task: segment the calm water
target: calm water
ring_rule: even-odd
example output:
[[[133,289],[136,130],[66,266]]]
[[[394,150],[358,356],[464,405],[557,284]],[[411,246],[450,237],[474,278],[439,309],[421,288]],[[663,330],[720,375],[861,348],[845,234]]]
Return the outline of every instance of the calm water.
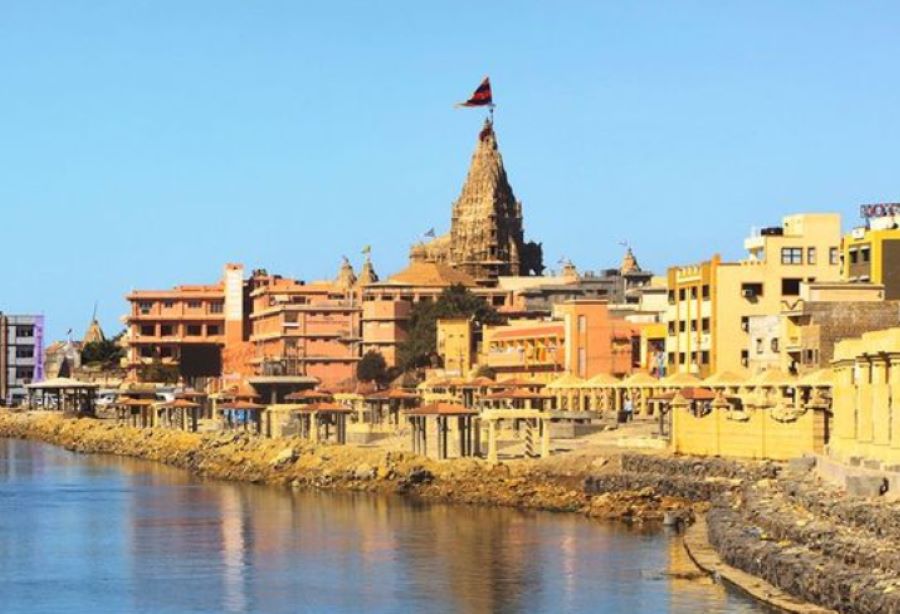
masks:
[[[399,498],[309,493],[293,494],[272,488],[206,481],[150,463],[106,457],[79,456],[46,445],[0,439],[0,612],[360,612],[653,612],[759,612],[761,607],[714,584],[676,579],[671,573],[692,570],[676,537],[663,531],[642,531],[588,521],[575,516],[411,503]]]

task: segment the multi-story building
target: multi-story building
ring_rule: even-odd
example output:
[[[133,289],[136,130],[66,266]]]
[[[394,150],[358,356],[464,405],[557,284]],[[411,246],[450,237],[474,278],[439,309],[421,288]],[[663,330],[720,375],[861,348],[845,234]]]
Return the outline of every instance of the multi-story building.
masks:
[[[781,314],[782,301],[799,297],[802,282],[837,281],[840,277],[840,216],[836,214],[799,214],[785,217],[782,226],[762,229],[744,241],[749,256],[740,262],[723,262],[718,255],[698,265],[670,268],[668,274],[668,298],[666,351],[668,372],[689,372],[704,376],[718,371],[749,372],[751,348],[750,317]]]
[[[26,385],[43,379],[43,355],[44,317],[40,315],[9,315],[0,313],[0,402],[9,405],[17,405],[27,397]]]
[[[413,305],[420,302],[434,302],[448,288],[456,285],[465,287],[474,294],[481,297],[490,305],[502,312],[513,302],[513,290],[499,286],[478,286],[474,278],[464,272],[444,264],[414,261],[407,268],[383,281],[370,284],[362,288],[362,355],[371,350],[381,353],[389,366],[397,365],[397,349],[407,338],[408,327]]]
[[[127,365],[133,378],[140,379],[144,367],[154,364],[172,365],[186,382],[204,386],[210,379],[232,384],[241,379],[266,378],[268,384],[277,384],[280,377],[296,382],[318,381],[329,386],[353,379],[360,351],[361,282],[376,279],[368,260],[357,280],[349,263],[345,262],[336,280],[306,283],[257,270],[245,279],[243,265],[227,264],[222,281],[209,285],[182,285],[171,290],[131,292],[127,297],[131,307],[127,321]]]
[[[618,376],[630,374],[635,366],[634,361],[640,342],[639,326],[611,316],[606,301],[594,300],[575,300],[556,305],[551,318],[544,320],[517,320],[498,326],[485,326],[479,364],[489,367],[502,377],[513,376],[525,376],[549,379],[563,373],[570,373],[586,379],[601,372]]]
[[[211,285],[181,285],[169,290],[134,290],[126,296],[131,308],[126,318],[128,351],[125,362],[130,374],[136,379],[140,379],[144,368],[153,364],[168,365],[177,368],[180,376],[189,381],[205,378],[219,378],[224,372],[241,370],[240,361],[232,361],[226,366],[226,355],[247,338],[245,317],[247,294],[242,265],[228,264],[225,269],[223,280]]]
[[[250,342],[255,350],[251,362],[256,374],[262,376],[313,376],[324,386],[336,386],[355,379],[355,369],[360,356],[360,324],[362,309],[354,278],[347,274],[346,281],[305,283],[276,276],[256,280],[255,287],[250,294],[252,302]],[[343,270],[348,273],[349,264],[345,263]]]
[[[900,301],[884,301],[884,286],[855,282],[815,282],[802,284],[800,297],[782,301],[782,312],[776,315],[752,316],[749,323],[750,349],[750,370],[756,372],[769,368],[776,368],[786,372],[804,374],[830,366],[835,344],[842,339],[856,337],[866,332],[892,326],[900,320]]]
[[[867,225],[856,228],[844,237],[842,244],[842,266],[843,278],[848,281],[884,285],[885,299],[892,300],[900,299],[900,203],[886,205],[868,205],[863,207],[863,212],[867,219]]]

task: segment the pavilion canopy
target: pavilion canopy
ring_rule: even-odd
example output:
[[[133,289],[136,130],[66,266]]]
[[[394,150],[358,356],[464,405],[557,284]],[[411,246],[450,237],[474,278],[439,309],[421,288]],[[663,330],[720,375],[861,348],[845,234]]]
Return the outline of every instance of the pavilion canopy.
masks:
[[[698,377],[689,373],[678,372],[670,375],[657,382],[664,386],[682,386],[699,384],[701,381]]]
[[[348,414],[353,412],[354,410],[343,405],[335,403],[319,402],[321,403],[312,403],[295,407],[295,411],[306,413],[341,414]]]
[[[660,380],[642,372],[638,372],[631,375],[620,382],[620,385],[627,387],[638,387],[657,386],[660,384]]]
[[[549,389],[563,389],[580,387],[584,380],[576,375],[567,373],[549,383],[546,387]]]
[[[616,386],[622,383],[622,381],[610,374],[604,373],[599,373],[590,378],[582,383],[580,387],[587,388],[606,388]]]
[[[767,369],[755,375],[745,382],[745,386],[789,386],[797,383],[796,378],[778,369]]]
[[[438,402],[420,406],[422,407],[405,412],[407,416],[454,416],[477,415],[479,414],[478,410],[469,408],[457,403],[450,403]]]
[[[748,380],[746,376],[729,371],[725,371],[717,372],[704,379],[702,383],[705,385],[732,386],[739,385]]]
[[[333,398],[332,394],[321,391],[311,390],[303,390],[295,392],[289,394],[284,397],[286,401],[305,401],[328,400]]]

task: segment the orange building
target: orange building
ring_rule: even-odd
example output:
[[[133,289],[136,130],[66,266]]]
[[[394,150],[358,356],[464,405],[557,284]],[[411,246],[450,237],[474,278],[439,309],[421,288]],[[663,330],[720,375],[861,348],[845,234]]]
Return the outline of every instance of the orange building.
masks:
[[[247,332],[244,314],[245,285],[242,265],[229,264],[225,266],[224,280],[212,285],[182,285],[169,290],[140,290],[129,293],[126,297],[130,304],[129,313],[126,317],[128,348],[126,359],[129,371],[133,378],[140,379],[140,367],[151,364],[175,365],[184,379],[215,378],[232,369],[240,369],[239,365],[225,365],[226,346],[240,344],[246,339]]]
[[[383,281],[366,285],[362,290],[362,353],[372,350],[380,352],[389,366],[396,365],[398,345],[406,340],[412,305],[419,302],[435,301],[444,290],[454,285],[462,285],[483,298],[501,312],[513,302],[513,290],[497,287],[479,287],[470,275],[441,263],[413,261],[407,268]]]
[[[356,364],[359,358],[361,308],[358,289],[353,283],[345,285],[339,282],[318,282],[307,284],[296,280],[273,276],[258,284],[250,294],[252,302],[250,341],[254,350],[252,364],[257,375],[268,376],[292,376],[301,375],[314,377],[327,388],[354,380]]]
[[[222,281],[209,285],[182,285],[169,290],[139,290],[127,294],[130,309],[126,319],[128,331],[127,365],[131,379],[144,379],[144,367],[157,364],[177,367],[180,379],[199,387],[234,386],[244,379],[271,387],[280,383],[319,383],[330,386],[353,380],[360,351],[361,284],[377,280],[368,259],[358,279],[346,260],[336,280],[308,284],[257,270],[246,280],[243,265],[226,264]]]
[[[492,368],[500,377],[524,375],[549,379],[563,373],[570,373],[586,379],[600,373],[622,376],[632,373],[640,342],[640,326],[611,316],[605,300],[573,300],[556,305],[550,320],[513,321],[503,326],[484,326],[482,350],[478,364]]]

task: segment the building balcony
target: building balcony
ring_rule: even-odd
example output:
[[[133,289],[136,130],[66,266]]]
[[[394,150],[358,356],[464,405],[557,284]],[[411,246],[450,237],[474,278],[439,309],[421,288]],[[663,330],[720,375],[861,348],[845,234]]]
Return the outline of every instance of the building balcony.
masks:
[[[211,344],[222,345],[226,342],[224,335],[210,335],[188,336],[177,335],[173,336],[161,336],[137,335],[128,340],[128,344],[132,346],[139,345],[169,345],[192,344]]]

